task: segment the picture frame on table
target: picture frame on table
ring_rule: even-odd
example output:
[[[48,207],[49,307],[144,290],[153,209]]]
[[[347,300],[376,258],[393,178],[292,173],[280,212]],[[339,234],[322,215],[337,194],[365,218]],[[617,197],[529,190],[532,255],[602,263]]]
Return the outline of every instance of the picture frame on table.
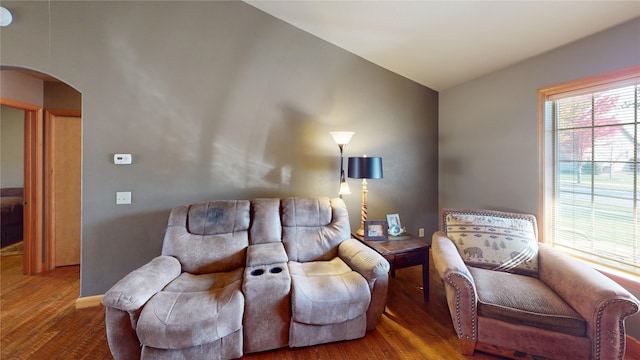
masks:
[[[393,236],[397,236],[401,234],[402,232],[402,228],[399,216],[399,214],[387,214],[386,217],[387,217],[388,229],[388,233]]]
[[[372,220],[370,221],[368,220],[364,222],[364,240],[369,240],[384,241],[388,240],[388,228],[387,221],[379,220]]]

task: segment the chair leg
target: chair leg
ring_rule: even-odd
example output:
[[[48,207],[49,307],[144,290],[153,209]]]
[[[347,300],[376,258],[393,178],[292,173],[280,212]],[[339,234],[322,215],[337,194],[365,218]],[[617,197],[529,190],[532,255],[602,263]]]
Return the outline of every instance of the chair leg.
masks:
[[[460,348],[461,354],[466,355],[473,355],[475,348],[476,342],[469,340],[463,339],[459,339]]]

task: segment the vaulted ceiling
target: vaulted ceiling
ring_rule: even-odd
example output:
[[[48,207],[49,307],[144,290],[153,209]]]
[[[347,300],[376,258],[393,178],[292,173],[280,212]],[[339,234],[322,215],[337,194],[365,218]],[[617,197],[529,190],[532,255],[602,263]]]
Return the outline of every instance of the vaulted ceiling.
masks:
[[[281,1],[243,0],[247,3],[273,16],[396,73],[436,90],[441,91],[551,50],[640,16],[640,1],[455,1]],[[638,43],[628,45],[640,47],[640,33]]]

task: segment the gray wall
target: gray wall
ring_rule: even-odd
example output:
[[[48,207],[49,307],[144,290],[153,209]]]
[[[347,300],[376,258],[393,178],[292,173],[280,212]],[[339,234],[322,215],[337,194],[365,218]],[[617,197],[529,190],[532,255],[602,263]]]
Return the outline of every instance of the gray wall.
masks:
[[[44,102],[44,81],[35,77],[25,74],[26,73],[10,70],[2,70],[0,73],[0,97],[16,100],[40,107],[42,107]],[[3,27],[0,31],[0,40],[4,41],[4,35],[6,31]],[[0,61],[3,57],[3,55],[0,51]]]
[[[541,88],[591,76],[640,64],[640,18],[523,62],[453,88],[440,92],[439,129],[439,206],[503,209],[537,214],[538,184],[537,91]]]
[[[437,228],[437,137],[438,93],[376,66],[240,2],[63,2],[30,2],[2,1],[14,14],[14,24],[1,30],[0,65],[22,67],[44,72],[65,82],[82,93],[83,140],[81,296],[101,294],[125,274],[159,254],[169,209],[177,205],[212,199],[305,195],[336,196],[338,187],[339,152],[328,131],[349,130],[357,132],[345,150],[345,156],[383,156],[385,178],[369,182],[369,219],[383,219],[386,213],[399,213],[404,226],[414,233],[422,226],[428,234]],[[353,194],[345,197],[354,229],[359,225],[360,182],[349,180]],[[132,191],[133,205],[115,205],[115,191]],[[133,164],[117,166],[112,163],[113,153],[133,153]]]
[[[1,109],[0,119],[2,124],[0,131],[1,136],[0,143],[1,151],[0,182],[0,186],[5,187],[24,187],[24,111],[2,106]],[[0,97],[16,100],[41,107],[43,104],[43,80],[32,77],[19,72],[8,70],[0,70]]]
[[[538,214],[537,202],[538,198],[537,113],[537,93],[538,89],[640,64],[640,18],[475,80],[440,93],[439,134],[439,207],[487,208]],[[640,338],[640,315],[626,321],[634,338]],[[494,52],[500,49],[487,49]]]
[[[74,89],[64,83],[49,81],[45,81],[15,70],[0,70],[0,82],[2,86],[0,97],[18,101],[41,107],[46,110],[81,110],[81,94]],[[24,187],[24,111],[2,105],[0,117],[1,129],[0,133],[1,137],[0,144],[1,152],[0,183],[1,187]]]
[[[15,187],[23,187],[24,181],[24,148],[23,144],[24,132],[24,111],[6,107],[0,105],[0,187],[4,188]]]

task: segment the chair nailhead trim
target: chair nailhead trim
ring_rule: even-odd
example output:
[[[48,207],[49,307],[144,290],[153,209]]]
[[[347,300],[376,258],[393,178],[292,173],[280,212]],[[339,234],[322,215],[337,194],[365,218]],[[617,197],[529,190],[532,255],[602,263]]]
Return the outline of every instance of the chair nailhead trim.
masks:
[[[473,288],[470,282],[466,278],[459,274],[453,273],[449,273],[447,281],[456,291],[456,315],[457,329],[459,333],[459,337],[474,341],[477,341],[476,312],[472,305],[470,309],[469,309],[472,317],[471,320],[472,334],[468,335],[464,333],[460,319],[460,313],[461,303],[460,298],[463,290],[454,283],[451,277],[456,276],[460,277],[464,281],[467,293],[473,294]]]
[[[521,213],[514,213],[491,210],[463,209],[448,209],[448,211],[442,211],[440,215],[440,229],[446,233],[447,226],[446,219],[447,215],[452,212],[455,213],[470,215],[491,216],[495,216],[510,219],[516,219],[530,221],[534,220],[534,228],[536,235],[536,240],[538,236],[537,224],[534,216],[532,220],[532,215]]]
[[[601,359],[601,327],[602,317],[607,306],[617,302],[627,302],[626,300],[620,299],[613,299],[606,302],[599,308],[596,321],[596,341],[594,345],[595,349],[594,359],[599,360]],[[625,334],[624,327],[624,319],[629,316],[638,312],[638,308],[635,303],[631,303],[632,309],[628,312],[619,317],[618,324],[618,334],[619,340],[617,359],[622,360],[625,349],[623,345],[625,341],[624,334]]]

